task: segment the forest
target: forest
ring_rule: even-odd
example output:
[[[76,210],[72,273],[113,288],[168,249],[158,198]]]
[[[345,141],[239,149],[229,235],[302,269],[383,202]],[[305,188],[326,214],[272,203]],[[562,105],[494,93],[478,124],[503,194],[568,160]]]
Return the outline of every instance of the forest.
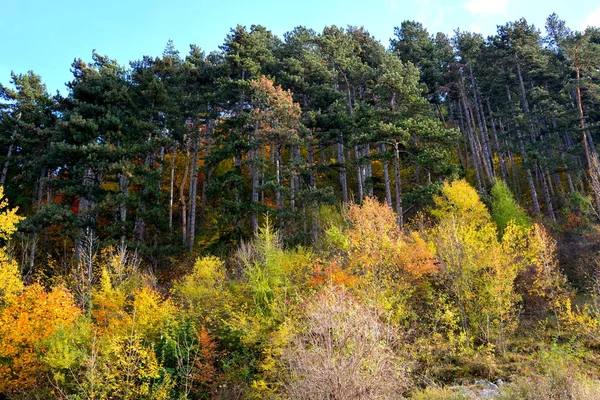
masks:
[[[261,25],[233,27],[218,50],[207,53],[194,44],[182,55],[169,40],[161,57],[147,56],[125,64],[93,50],[90,61],[74,59],[67,93],[52,95],[36,72],[12,73],[12,80],[0,85],[0,398],[13,399],[588,399],[600,399],[600,163],[595,145],[600,139],[600,27],[572,30],[554,13],[540,30],[523,19],[501,25],[492,36],[456,30],[452,36],[431,33],[418,21],[401,22],[387,45],[377,40],[363,27],[294,28],[280,38]]]

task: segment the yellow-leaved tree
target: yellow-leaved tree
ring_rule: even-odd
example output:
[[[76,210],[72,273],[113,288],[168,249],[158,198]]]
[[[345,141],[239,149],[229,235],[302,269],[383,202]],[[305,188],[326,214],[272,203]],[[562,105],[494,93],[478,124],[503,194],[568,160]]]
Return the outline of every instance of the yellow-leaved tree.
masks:
[[[165,298],[153,286],[153,277],[142,273],[136,269],[135,263],[127,264],[133,259],[131,255],[124,257],[114,257],[112,251],[106,251],[106,256],[102,258],[102,273],[98,287],[93,289],[91,301],[92,307],[90,315],[95,329],[94,342],[90,343],[90,347],[95,346],[95,354],[91,350],[88,359],[84,361],[88,370],[84,380],[81,384],[88,392],[93,391],[98,398],[116,398],[157,399],[168,398],[168,392],[173,384],[169,377],[161,375],[162,366],[159,352],[155,351],[157,344],[164,340],[165,333],[176,328],[177,306],[170,300]],[[95,369],[93,379],[89,367],[93,365]]]
[[[445,182],[440,194],[434,197],[435,208],[430,213],[439,220],[437,226],[432,230],[431,239],[437,257],[442,265],[442,272],[448,289],[457,306],[464,339],[481,343],[503,346],[506,335],[516,327],[519,297],[514,288],[515,280],[522,265],[519,261],[519,251],[507,251],[515,248],[508,241],[521,238],[511,221],[506,226],[504,243],[499,241],[496,226],[476,190],[463,179],[451,183]]]
[[[20,274],[18,264],[8,256],[5,245],[0,248],[0,309],[15,299],[17,294],[23,289],[23,285]],[[8,201],[4,197],[4,190],[0,185],[0,240],[5,244],[17,230],[16,226],[23,218],[16,214],[18,208],[8,208]]]

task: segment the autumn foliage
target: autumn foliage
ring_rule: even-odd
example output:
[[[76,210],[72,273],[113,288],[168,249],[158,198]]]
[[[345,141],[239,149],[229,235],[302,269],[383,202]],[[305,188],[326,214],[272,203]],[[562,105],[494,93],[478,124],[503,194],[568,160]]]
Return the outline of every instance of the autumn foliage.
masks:
[[[143,271],[135,255],[125,248],[110,247],[90,255],[91,275],[89,282],[65,279],[47,289],[38,283],[23,285],[16,263],[5,256],[2,272],[7,276],[0,306],[0,393],[9,397],[77,398],[83,394],[90,399],[251,398],[395,398],[436,392],[415,390],[429,381],[453,376],[457,362],[470,375],[504,374],[515,366],[497,367],[513,354],[515,343],[528,336],[520,331],[533,321],[554,320],[564,338],[576,338],[590,347],[600,343],[597,305],[574,306],[565,278],[557,267],[555,240],[543,226],[529,221],[503,188],[492,198],[491,213],[475,189],[463,180],[445,182],[433,199],[430,219],[400,227],[394,210],[371,196],[359,203],[319,210],[326,230],[319,232],[322,245],[314,248],[287,247],[268,216],[252,240],[241,244],[227,259],[209,255],[198,257],[167,291],[150,271]],[[87,296],[86,302],[76,302],[72,292]],[[547,326],[538,331],[539,336],[554,334]]]
[[[27,287],[22,294],[18,296],[14,303],[3,309],[0,314],[0,360],[6,360],[0,364],[0,391],[11,394],[24,393],[34,388],[45,379],[46,368],[42,360],[46,349],[44,344],[58,329],[63,328],[67,329],[73,326],[82,313],[80,309],[75,306],[72,295],[63,289],[57,287],[48,293],[38,284],[34,284]]]
[[[369,196],[360,205],[354,204],[349,205],[347,213],[351,226],[348,233],[350,245],[349,264],[355,270],[384,275],[390,278],[399,279],[402,274],[414,276],[435,272],[437,268],[433,255],[429,251],[424,240],[419,236],[418,232],[413,232],[407,235],[398,226],[395,212],[388,206]]]

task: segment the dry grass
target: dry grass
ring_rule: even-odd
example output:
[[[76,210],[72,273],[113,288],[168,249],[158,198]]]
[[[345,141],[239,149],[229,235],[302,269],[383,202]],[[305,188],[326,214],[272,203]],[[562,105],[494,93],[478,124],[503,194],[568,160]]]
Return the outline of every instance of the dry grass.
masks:
[[[600,382],[591,380],[573,373],[567,369],[554,371],[549,374],[544,376],[534,376],[518,378],[505,388],[498,400],[595,400],[600,399]]]

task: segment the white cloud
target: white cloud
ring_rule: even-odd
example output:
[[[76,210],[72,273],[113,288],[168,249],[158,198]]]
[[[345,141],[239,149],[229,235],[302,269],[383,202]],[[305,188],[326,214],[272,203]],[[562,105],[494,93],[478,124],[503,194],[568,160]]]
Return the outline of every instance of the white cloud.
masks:
[[[467,10],[472,14],[505,14],[508,4],[508,0],[470,0],[462,5]]]
[[[581,30],[585,30],[588,26],[591,26],[600,27],[600,6],[595,9],[591,11],[583,22],[580,28]]]

